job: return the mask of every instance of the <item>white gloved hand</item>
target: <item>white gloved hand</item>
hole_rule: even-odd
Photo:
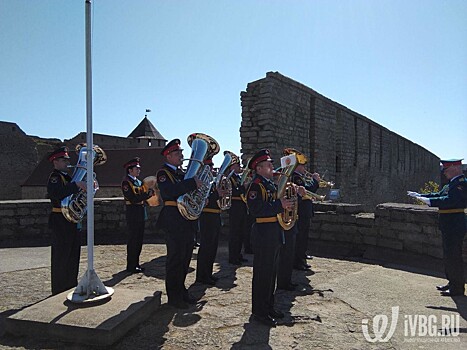
[[[419,193],[411,191],[407,191],[407,195],[411,197],[417,197],[421,196]]]
[[[422,201],[424,203],[429,206],[430,206],[431,202],[429,198],[417,196],[415,198],[418,200]]]

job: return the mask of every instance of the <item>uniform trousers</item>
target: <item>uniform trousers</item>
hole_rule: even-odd
[[[296,239],[295,247],[295,251],[294,266],[301,266],[306,264],[306,253],[308,246],[308,238],[310,226],[310,217],[306,216],[302,216],[301,217],[299,213],[299,218],[297,222],[298,227],[298,231]]]
[[[466,226],[465,217],[465,213],[453,213],[451,214],[440,214],[439,221],[442,234],[443,252],[443,257],[446,277],[449,282],[450,291],[454,293],[464,293],[465,291],[464,264],[462,256],[463,241],[465,236]]]
[[[229,262],[235,262],[240,261],[242,247],[245,237],[247,231],[248,233],[250,229],[248,226],[248,217],[246,209],[244,202],[240,200],[232,200],[232,204],[229,210]],[[251,235],[248,234],[248,240]]]
[[[277,284],[278,288],[282,288],[287,287],[292,283],[292,277],[294,261],[295,253],[296,236],[298,231],[296,224],[289,230],[284,232],[285,243],[281,246],[279,259],[277,280]]]
[[[78,276],[81,247],[81,232],[77,229],[77,224],[69,222],[61,213],[55,213],[51,212],[49,219],[49,226],[52,230],[51,239],[51,274],[52,296],[77,286],[77,280]]]
[[[174,303],[181,302],[188,297],[188,292],[185,286],[185,281],[192,255],[194,243],[197,221],[189,221],[182,218],[176,207],[169,207],[167,206],[162,209],[159,219],[161,222],[161,228],[166,232],[166,246],[167,250],[166,267],[166,278],[165,282],[168,301]]]
[[[253,224],[251,233],[252,237],[252,246],[254,255],[253,266],[252,293],[252,313],[258,316],[262,316],[266,317],[274,308],[274,295],[276,284],[279,254],[283,241],[283,231],[277,222],[275,223],[257,223]]]
[[[140,254],[142,250],[143,240],[144,235],[145,223],[144,221],[140,222],[129,221],[127,223],[129,234],[127,244],[127,269],[133,269],[139,266],[139,260]]]
[[[220,213],[213,213],[203,212],[200,217],[199,221],[200,227],[200,233],[199,237],[200,241],[200,246],[198,250],[196,278],[198,280],[208,280],[211,278],[218,247],[219,236],[221,225]]]

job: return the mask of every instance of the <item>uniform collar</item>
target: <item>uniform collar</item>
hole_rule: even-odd
[[[175,171],[177,171],[177,167],[173,166],[172,164],[166,163],[165,164],[166,166]]]
[[[455,180],[464,176],[465,175],[461,174],[457,176],[452,178],[450,181],[451,182],[455,181]]]

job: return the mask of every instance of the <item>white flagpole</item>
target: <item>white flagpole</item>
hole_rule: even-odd
[[[85,37],[86,59],[86,111],[87,131],[86,144],[87,186],[87,240],[88,268],[80,281],[74,291],[68,294],[67,299],[73,302],[80,303],[88,301],[95,301],[104,299],[110,297],[114,292],[112,288],[105,286],[94,271],[93,262],[94,234],[94,190],[93,171],[94,161],[93,140],[92,117],[92,74],[91,55],[92,43],[91,0],[85,0]]]

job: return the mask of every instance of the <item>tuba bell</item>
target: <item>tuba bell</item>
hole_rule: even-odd
[[[228,176],[225,175],[225,171],[230,165],[232,161],[232,157],[230,153],[225,153],[223,162],[220,168],[216,177],[215,182],[216,188],[221,189],[227,193],[217,200],[217,204],[221,210],[226,210],[230,209],[231,205],[232,197],[232,184],[230,178],[234,171],[232,170]]]
[[[192,149],[191,157],[183,160],[189,160],[184,179],[189,179],[197,176],[202,182],[202,186],[199,188],[178,197],[177,202],[177,206],[180,213],[186,220],[195,220],[199,218],[208,198],[213,180],[213,176],[209,165],[204,165],[203,161],[212,157],[219,152],[219,145],[213,138],[205,134],[199,133],[195,133],[188,136],[187,142]]]
[[[279,175],[278,184],[277,182],[278,189],[277,194],[277,198],[284,198],[289,199],[294,201],[292,208],[288,209],[283,209],[282,213],[277,214],[278,221],[281,227],[285,230],[289,230],[293,227],[295,223],[298,218],[298,197],[295,185],[289,181],[290,177],[293,173],[298,165],[297,159],[295,154],[291,154],[281,158],[281,172],[277,175]]]
[[[62,213],[67,220],[73,223],[78,223],[84,218],[87,208],[87,195],[85,191],[82,190],[65,198],[61,202],[61,209]],[[86,144],[78,144],[75,149],[79,152],[77,164],[74,166],[74,170],[71,182],[86,181],[87,175],[87,155],[88,149]],[[107,157],[103,149],[96,145],[94,145],[92,149],[93,155],[93,165],[102,165],[107,161]],[[93,173],[94,189],[93,196],[99,188],[95,173]]]

